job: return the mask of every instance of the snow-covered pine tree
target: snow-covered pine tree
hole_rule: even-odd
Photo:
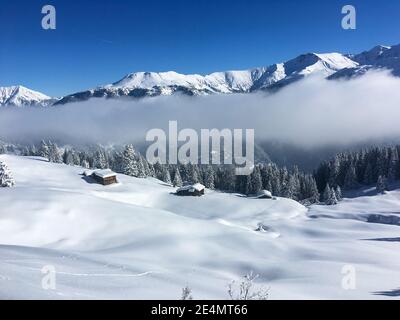
[[[260,170],[259,166],[255,166],[253,171],[250,176],[251,180],[251,186],[250,193],[254,194],[258,194],[262,189],[262,179]]]
[[[370,184],[373,183],[374,179],[374,174],[375,176],[373,165],[373,163],[369,162],[368,162],[365,169],[363,182],[366,184]]]
[[[48,149],[48,158],[50,162],[58,163],[62,163],[62,158],[60,152],[56,143],[49,142]]]
[[[309,191],[307,198],[310,199],[311,203],[315,203],[319,202],[320,194],[318,190],[317,184],[313,176],[309,176],[309,181],[308,185]]]
[[[220,167],[219,167],[216,174],[216,178],[214,179],[215,187],[220,190],[229,191],[235,191],[236,189],[236,179],[235,170],[233,166],[222,166]]]
[[[158,180],[162,180],[163,174],[163,169],[162,165],[158,162],[156,162],[153,166],[155,174],[155,178],[160,179]]]
[[[71,150],[69,149],[65,149],[63,155],[63,162],[68,165],[74,165],[73,154]]]
[[[342,199],[342,193],[341,189],[339,185],[337,185],[335,189],[335,191],[336,199],[339,201],[343,200]]]
[[[252,175],[248,175],[244,176],[237,176],[236,181],[237,187],[236,185],[236,190],[241,193],[247,195],[251,194],[252,193],[251,176]]]
[[[283,186],[283,185],[280,178],[279,171],[275,165],[272,169],[271,174],[271,182],[272,190],[270,190],[274,195],[278,196],[282,194]]]
[[[81,164],[80,164],[83,168],[88,169],[90,167],[89,163],[86,159],[82,159]]]
[[[178,164],[178,166],[183,183],[184,182],[186,182],[190,180],[189,174],[188,171],[188,165],[182,164]]]
[[[104,169],[108,168],[108,163],[104,153],[103,150],[98,149],[95,154],[94,159],[94,167],[100,169]]]
[[[307,203],[311,204],[319,202],[320,194],[319,194],[316,182],[313,176],[309,175],[305,175],[303,178],[301,185],[301,196],[299,200],[307,200]]]
[[[388,173],[389,161],[389,153],[387,148],[382,148],[384,149],[379,149],[379,152],[377,162],[377,172],[378,176],[381,175],[385,177],[386,177]]]
[[[330,187],[328,183],[327,182],[325,189],[323,193],[323,203],[324,201],[326,205],[332,205],[337,204],[337,201],[336,196],[334,190]]]
[[[118,150],[114,152],[114,160],[112,168],[115,172],[122,173],[123,173],[123,157],[122,152]]]
[[[328,183],[327,183],[322,195],[322,199],[321,200],[326,203],[331,197],[331,189]]]
[[[161,180],[168,184],[169,184],[173,183],[171,181],[171,177],[168,169],[165,165],[163,166],[162,167],[162,175]]]
[[[204,183],[205,187],[209,188],[210,189],[214,189],[215,187],[214,181],[215,183],[214,172],[213,167],[210,165],[208,165],[205,170],[204,175]]]
[[[279,170],[279,174],[278,176],[280,183],[280,187],[281,185],[279,196],[288,197],[290,196],[289,179],[289,173],[286,167],[283,167],[283,168]]]
[[[336,192],[334,188],[331,188],[331,199],[332,200],[328,201],[328,205],[334,205],[338,203],[338,198],[337,200]]]
[[[148,164],[149,171],[148,176],[152,177],[156,177],[154,166],[154,165],[148,162],[147,161],[146,159],[147,164]]]
[[[336,155],[332,161],[330,161],[329,166],[329,172],[328,183],[332,186],[336,185],[339,174],[340,168],[340,162],[339,155]]]
[[[290,180],[291,180],[292,189],[293,195],[292,199],[296,200],[300,200],[302,199],[301,190],[301,183],[300,179],[302,178],[300,174],[299,170],[297,166],[294,166],[291,176]]]
[[[197,165],[195,165],[191,163],[190,162],[187,166],[187,175],[188,181],[192,183],[196,183],[200,182],[200,176],[199,171]]]
[[[136,177],[139,175],[139,171],[137,163],[136,158],[135,152],[133,146],[129,143],[125,148],[122,155],[122,172],[127,175]]]
[[[138,155],[141,157],[141,162],[142,162],[145,174],[146,177],[150,176],[150,177],[152,176],[149,164],[145,157],[142,156],[142,155]]]
[[[49,159],[49,148],[47,144],[43,139],[40,144],[39,151],[39,156],[44,158]]]
[[[353,164],[350,164],[347,170],[344,182],[344,185],[345,189],[352,189],[358,186],[356,172],[355,168]]]
[[[81,162],[80,156],[78,152],[74,151],[76,152],[73,152],[73,164],[79,166]]]
[[[38,150],[37,150],[35,145],[31,145],[30,147],[29,145],[29,155],[32,156],[37,156],[38,154]]]
[[[12,176],[11,172],[4,162],[1,162],[0,160],[0,187],[13,187],[15,184],[15,182]]]
[[[390,149],[390,153],[388,169],[388,181],[391,182],[395,181],[398,177],[399,161],[399,157],[398,152],[396,147]]]
[[[21,155],[24,156],[30,156],[30,152],[28,147],[27,146],[23,147],[23,148],[21,152]]]
[[[144,164],[143,163],[142,157],[139,153],[139,155],[135,157],[136,162],[137,164],[138,172],[137,177],[140,178],[145,178],[147,176]]]
[[[385,177],[381,175],[379,175],[376,186],[376,189],[377,193],[381,193],[381,194],[385,193],[386,190],[387,192],[387,181]]]
[[[172,183],[174,187],[181,187],[182,185],[182,179],[180,173],[178,165],[175,170],[173,181]]]

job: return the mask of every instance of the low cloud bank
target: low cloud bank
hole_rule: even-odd
[[[22,141],[31,142],[43,138],[59,140],[65,143],[109,143],[144,142],[147,130],[154,128],[168,128],[168,121],[177,120],[179,129],[187,128],[200,129],[224,128],[255,129],[256,139],[268,139],[291,143],[307,147],[331,144],[348,144],[371,140],[400,137],[400,79],[393,77],[387,72],[372,72],[362,77],[349,81],[329,81],[319,78],[309,78],[287,87],[274,94],[259,93],[251,94],[217,95],[196,97],[174,96],[125,101],[117,100],[94,99],[84,102],[43,109],[36,108],[24,109],[0,109],[0,139],[8,141]]]

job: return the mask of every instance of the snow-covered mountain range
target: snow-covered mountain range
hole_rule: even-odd
[[[18,107],[29,106],[48,106],[53,104],[57,100],[46,95],[36,91],[27,88],[22,86],[11,86],[9,87],[0,87],[0,106],[14,106]]]
[[[118,97],[139,97],[165,95],[171,95],[175,93],[190,95],[241,93],[246,93],[266,89],[277,89],[312,74],[320,74],[327,77],[342,69],[358,67],[358,63],[339,53],[323,54],[308,53],[297,57],[284,63],[275,64],[268,67],[249,69],[251,70],[218,72],[203,76],[198,74],[184,75],[172,71],[159,73],[151,72],[141,72],[129,74],[117,82],[93,89],[76,93],[62,98],[57,104],[63,104],[76,101],[80,101],[95,97],[113,98]]]
[[[21,86],[0,88],[0,106],[27,106],[36,105],[43,106],[65,104],[70,102],[83,101],[96,97],[113,98],[139,98],[148,96],[169,95],[177,93],[188,95],[247,93],[263,90],[276,90],[310,75],[318,75],[328,79],[351,78],[365,74],[368,70],[385,68],[392,70],[393,75],[400,76],[400,45],[390,46],[377,46],[368,51],[357,54],[351,54],[329,53],[325,54],[307,53],[282,63],[274,64],[268,67],[255,68],[250,70],[217,72],[206,75],[193,74],[189,75],[180,74],[172,71],[166,72],[138,72],[129,74],[117,82],[92,89],[74,93],[58,99],[54,99],[40,93],[28,89]]]

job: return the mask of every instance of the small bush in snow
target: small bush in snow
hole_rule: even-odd
[[[182,289],[182,293],[181,300],[193,300],[192,294],[192,290],[187,286]]]
[[[15,182],[8,167],[4,163],[0,161],[0,187],[13,187],[15,184]]]
[[[237,285],[235,281],[231,282],[228,287],[228,293],[229,297],[233,300],[267,300],[269,295],[269,290],[261,287],[255,289],[254,282],[259,277],[251,272],[244,276],[242,281]]]
[[[381,175],[378,178],[376,186],[376,189],[377,193],[383,194],[384,193],[388,190],[387,185],[387,179]]]
[[[328,183],[327,182],[323,195],[323,201],[324,201],[326,205],[334,205],[338,203],[338,200],[336,196],[336,192],[335,189],[330,187]]]

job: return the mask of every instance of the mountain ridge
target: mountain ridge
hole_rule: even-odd
[[[285,62],[276,64],[266,67],[262,67],[245,70],[236,70],[217,72],[205,75],[193,74],[180,74],[173,71],[161,72],[141,72],[131,73],[114,83],[66,96],[55,104],[63,104],[78,101],[87,100],[93,97],[115,98],[120,97],[137,97],[168,95],[179,93],[194,96],[194,95],[240,93],[248,93],[260,90],[274,90],[313,74],[319,74],[326,77],[344,68],[355,67],[359,64],[339,53],[320,54],[312,53],[307,53]]]
[[[20,85],[15,86],[5,87],[0,87],[0,106],[12,106],[16,107],[29,106],[48,106],[54,103],[56,99],[50,97],[40,92],[32,90]]]
[[[119,80],[105,85],[67,95],[60,98],[51,98],[39,92],[28,89],[22,86],[6,87],[0,87],[0,106],[40,106],[61,105],[73,102],[85,101],[94,98],[139,98],[166,95],[181,94],[190,96],[218,94],[249,93],[259,91],[274,91],[311,75],[316,75],[329,80],[340,79],[348,79],[361,76],[372,69],[381,69],[385,68],[391,70],[393,75],[400,76],[400,45],[390,46],[378,45],[371,49],[357,54],[326,53],[322,54],[316,53],[308,53],[302,54],[290,60],[265,67],[261,67],[244,70],[237,70],[214,72],[206,75],[194,74],[181,74],[174,71],[160,72],[138,72],[130,73]],[[15,90],[17,87],[22,89]]]

